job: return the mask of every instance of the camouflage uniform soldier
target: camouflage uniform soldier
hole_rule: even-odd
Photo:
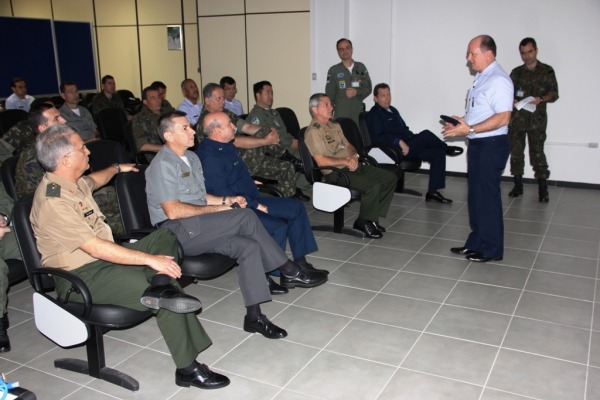
[[[136,148],[136,152],[145,152],[150,151],[156,153],[162,148],[162,142],[158,132],[159,126],[160,112],[162,105],[158,88],[154,86],[144,88],[142,93],[143,103],[141,111],[132,118],[132,129],[135,140]],[[146,160],[151,161],[154,156],[146,154]]]
[[[549,197],[547,187],[547,180],[550,175],[544,149],[544,143],[546,139],[547,113],[545,104],[555,102],[558,98],[558,86],[554,71],[552,67],[537,60],[537,46],[534,38],[524,38],[519,45],[521,57],[525,64],[513,69],[510,76],[513,82],[515,91],[514,95],[515,103],[530,96],[535,97],[531,104],[536,104],[536,109],[533,113],[523,109],[519,110],[513,109],[508,135],[511,143],[511,173],[514,177],[514,187],[508,194],[512,197],[517,197],[523,193],[522,176],[524,172],[524,159],[525,135],[528,140],[530,162],[534,170],[539,186],[539,202],[549,202]]]
[[[342,62],[331,67],[327,74],[327,81],[325,92],[334,105],[334,114],[335,118],[343,117],[352,118],[358,126],[358,117],[363,108],[363,100],[372,92],[372,83],[367,69],[365,65],[352,59],[353,49],[351,41],[347,39],[343,38],[337,41],[336,47],[340,58]]]
[[[290,157],[290,161],[294,162],[297,167],[296,178],[296,186],[301,189],[310,190],[311,186],[305,177],[301,163],[298,142],[287,130],[284,122],[277,110],[272,108],[273,102],[273,89],[271,83],[267,81],[261,81],[254,84],[253,89],[256,102],[257,103],[249,113],[247,119],[253,124],[276,129],[279,135],[280,142],[295,160]],[[296,197],[301,200],[307,201],[311,199],[301,193],[297,192]]]
[[[35,142],[35,134],[27,119],[18,122],[5,133],[0,140],[0,161],[3,161],[13,156],[21,153],[24,148]]]
[[[269,179],[277,180],[277,189],[281,191],[284,196],[291,197],[296,195],[295,170],[293,164],[289,161],[278,159],[287,152],[285,147],[279,143],[279,137],[276,131],[249,123],[228,110],[224,109],[223,89],[217,83],[209,83],[203,88],[204,106],[195,126],[202,127],[204,118],[211,112],[223,112],[227,114],[237,129],[235,143],[239,150],[242,158],[247,165],[251,175]],[[258,146],[254,145],[247,146],[243,144],[246,139],[252,141],[260,140],[262,144]],[[201,127],[196,134],[199,141],[203,139]]]
[[[91,104],[91,111],[95,118],[98,115],[100,111],[110,108],[116,108],[120,109],[127,114],[123,101],[116,91],[116,85],[114,79],[111,75],[105,75],[101,81],[102,91],[93,97]]]

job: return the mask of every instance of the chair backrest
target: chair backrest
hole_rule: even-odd
[[[321,181],[322,175],[321,171],[315,170],[317,166],[308,148],[305,143],[305,134],[307,127],[304,127],[299,131],[298,136],[299,148],[300,156],[304,166],[304,173],[306,178],[308,182],[313,183]]]
[[[18,156],[14,156],[4,161],[0,167],[0,177],[3,184],[8,195],[13,198],[13,200],[17,201],[17,196],[15,187],[15,183],[16,169],[19,157]]]
[[[37,291],[48,291],[54,289],[54,281],[46,275],[42,279],[42,288],[36,287],[32,272],[42,267],[41,260],[41,256],[37,248],[35,236],[29,219],[34,195],[30,195],[16,202],[13,211],[13,219],[15,234],[17,241],[30,283]]]
[[[28,114],[26,111],[18,109],[12,109],[8,110],[0,111],[0,136],[6,132],[14,125],[19,121],[24,120],[28,118]]]
[[[117,90],[117,93],[122,100],[125,108],[128,112],[132,115],[136,114],[140,109],[143,103],[140,99],[136,97],[130,90],[125,89]]]
[[[358,154],[362,157],[367,156],[366,148],[363,141],[361,133],[357,125],[352,119],[344,117],[336,118],[336,121],[341,127],[344,135],[348,141],[356,150]]]
[[[148,210],[145,186],[146,186],[145,175],[146,165],[139,165],[139,172],[131,172],[119,174],[115,182],[115,187],[124,229],[127,234],[131,234],[138,230],[149,229],[153,227]]]
[[[135,136],[133,130],[133,126],[132,121],[128,121],[125,128],[125,137],[126,143],[130,156],[138,164],[149,164],[149,158],[146,157],[146,154],[154,154],[150,152],[138,152]]]
[[[364,145],[368,148],[372,146],[372,141],[368,126],[367,120],[368,112],[364,111],[359,114],[359,127],[360,131],[363,141]]]
[[[120,142],[113,140],[97,140],[86,143],[86,146],[90,152],[89,158],[90,170],[92,172],[99,171],[108,167],[115,163],[122,164],[131,162],[130,158],[127,154],[124,147]]]
[[[111,139],[116,140],[122,143],[125,143],[125,129],[127,122],[126,114],[122,110],[115,108],[108,108],[100,111],[96,117],[96,120],[102,139]]]
[[[299,121],[295,113],[292,109],[285,107],[278,107],[276,109],[284,123],[287,131],[289,133],[297,140],[300,129]]]

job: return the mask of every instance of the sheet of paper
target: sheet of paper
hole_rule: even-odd
[[[532,104],[530,103],[536,99],[532,96],[523,99],[517,103],[515,104],[515,108],[518,110],[524,109],[530,112],[534,112],[536,109],[536,104]]]

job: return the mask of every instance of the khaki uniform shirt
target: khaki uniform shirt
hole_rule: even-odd
[[[348,142],[343,133],[340,125],[331,121],[326,125],[322,125],[313,119],[305,132],[305,143],[310,152],[313,156],[317,155],[321,155],[334,158],[345,158],[353,155],[355,153],[349,149]],[[333,171],[325,170],[321,172],[326,175]]]
[[[78,248],[95,237],[114,242],[110,227],[105,222],[105,218],[92,196],[95,183],[91,178],[83,177],[75,184],[52,173],[48,172],[44,176],[34,195],[33,204],[30,219],[37,242],[37,246],[42,258],[42,265],[46,267],[73,270],[98,259]]]

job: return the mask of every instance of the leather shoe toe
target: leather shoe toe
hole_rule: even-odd
[[[377,222],[373,221],[370,221],[372,225],[373,226],[382,233],[385,233],[386,231],[386,229]]]
[[[367,238],[376,239],[381,239],[383,236],[382,232],[375,227],[372,223],[372,221],[363,220],[358,218],[354,223],[353,228],[360,231],[364,233]]]
[[[433,193],[427,193],[426,196],[426,201],[434,201],[445,204],[449,204],[453,202],[452,200],[444,197],[441,193],[437,192]]]
[[[477,251],[469,249],[465,247],[455,247],[450,249],[451,252],[456,254],[463,255],[468,255],[477,253]]]
[[[186,374],[176,371],[176,383],[178,386],[187,387],[194,386],[203,389],[215,389],[224,387],[229,385],[230,381],[228,377],[212,371],[204,364],[199,364],[190,374]]]
[[[288,293],[289,291],[288,289],[278,284],[269,276],[267,276],[267,280],[269,287],[269,288],[271,295],[280,295]]]
[[[170,284],[168,285],[151,286],[145,290],[140,300],[143,305],[148,308],[157,310],[162,308],[175,313],[186,313],[195,312],[201,309],[202,307],[200,300],[183,292],[176,286]]]
[[[274,324],[262,313],[255,322],[251,322],[246,318],[244,318],[244,325],[243,327],[244,331],[251,333],[259,333],[267,338],[272,339],[278,339],[283,338],[287,336],[287,332],[283,329],[279,327]]]
[[[464,149],[462,147],[454,146],[447,146],[446,151],[446,155],[449,156],[457,156],[463,153]]]
[[[502,257],[496,257],[484,256],[483,254],[476,252],[477,253],[473,253],[466,256],[466,259],[470,261],[483,263],[491,261],[498,261],[502,260]]]
[[[310,288],[319,286],[325,283],[328,279],[327,275],[316,270],[312,271],[300,268],[295,276],[286,276],[282,273],[280,280],[281,285],[285,288],[295,288],[293,287]]]

